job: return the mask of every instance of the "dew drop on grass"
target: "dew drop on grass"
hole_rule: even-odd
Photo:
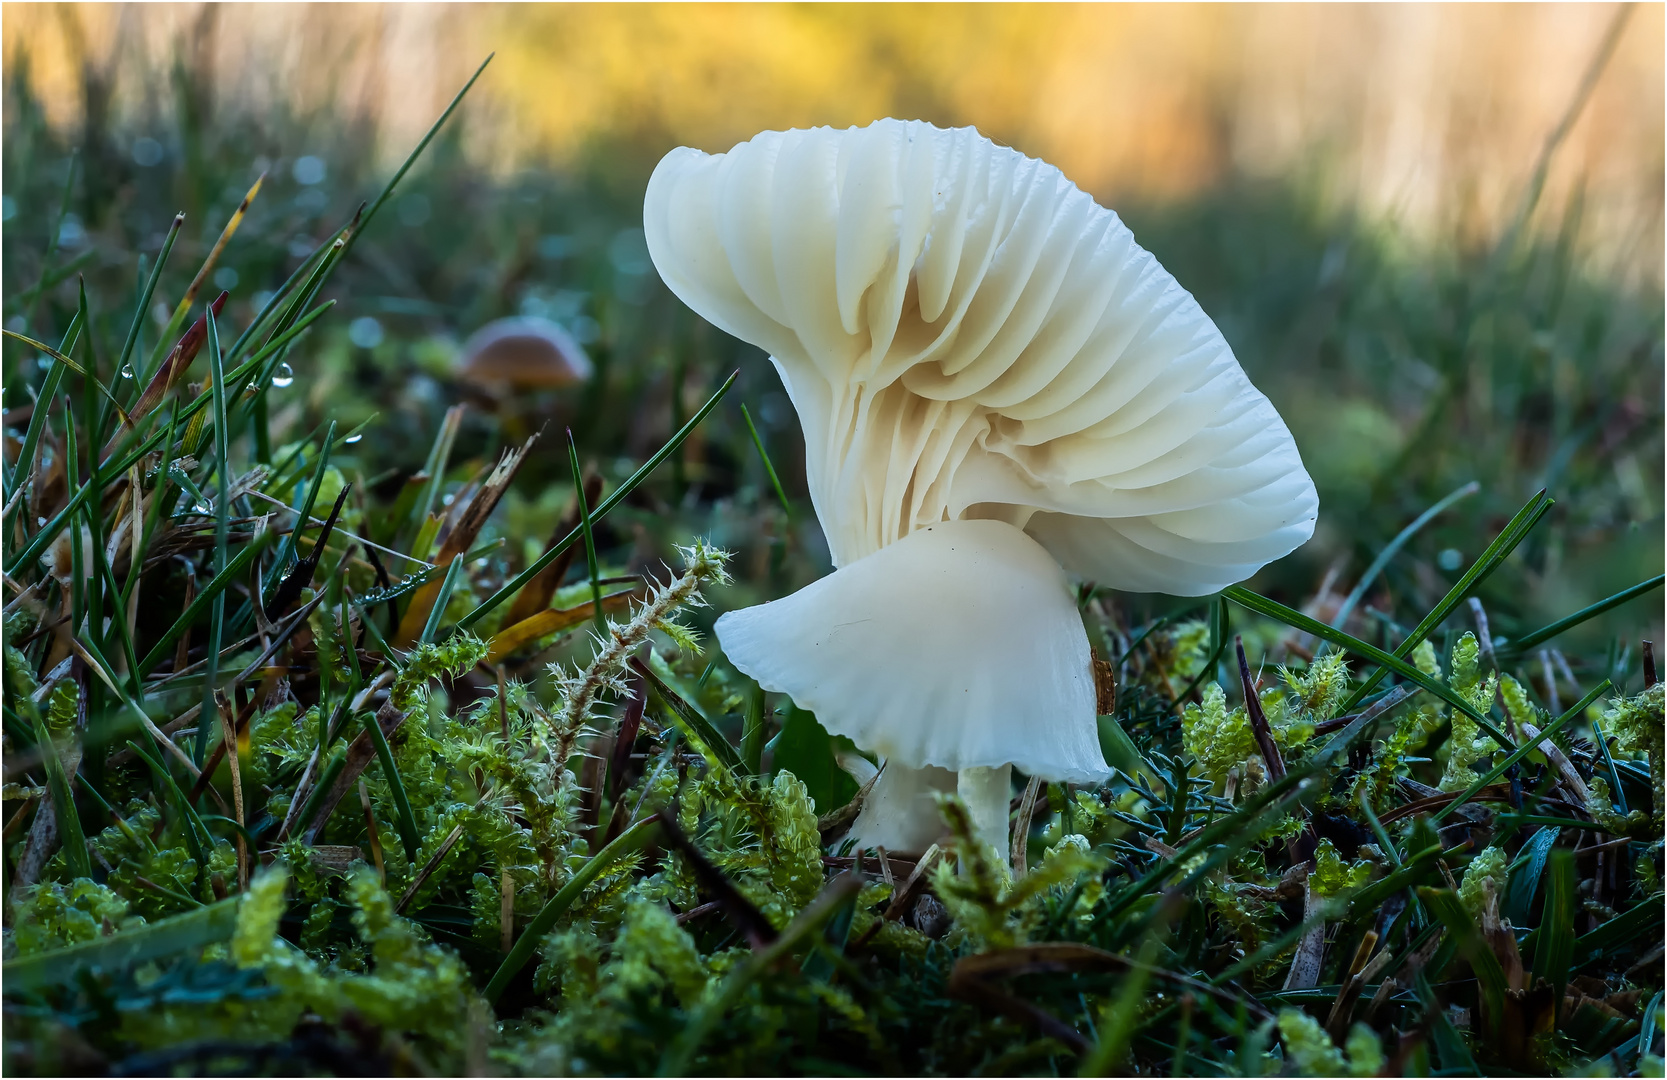
[[[362,434],[354,434],[345,438],[344,443],[347,445],[351,445],[359,443],[363,438]]]
[[[130,379],[135,377],[135,372],[130,364],[122,366],[120,373],[120,377],[126,379]]]
[[[284,388],[293,384],[295,378],[293,368],[285,362],[280,364],[274,373],[271,384],[274,388]]]

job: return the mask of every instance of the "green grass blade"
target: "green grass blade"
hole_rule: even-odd
[[[1471,481],[1452,492],[1427,509],[1393,538],[1382,550],[1347,597],[1330,623],[1334,627],[1342,627],[1372,583],[1404,545],[1426,525],[1446,509],[1463,498],[1480,490],[1479,482]]]
[[[67,365],[62,358],[74,349],[84,324],[82,312],[78,310],[72,319],[42,386],[14,467],[7,467],[5,471],[5,497],[9,500],[17,484],[26,474],[18,475],[28,464],[35,461],[40,439],[44,430],[51,403],[55,399]]]
[[[1610,952],[1627,946],[1636,938],[1653,933],[1659,936],[1663,918],[1663,895],[1659,891],[1629,909],[1574,940],[1570,960],[1570,970],[1574,971]]]
[[[1667,580],[1667,575],[1658,575],[1639,583],[1528,634],[1516,642],[1507,642],[1503,649],[1517,652],[1522,652],[1537,646],[1594,617],[1659,587]]]
[[[765,468],[769,480],[780,502],[785,513],[791,517],[791,508],[780,481],[747,408],[744,402],[741,406],[741,411],[753,443]]]
[[[166,499],[166,486],[170,481],[170,474],[174,466],[173,453],[180,404],[176,398],[171,407],[169,423],[164,430],[162,457],[156,476],[151,508],[143,520],[143,530],[134,547],[135,557],[130,559],[129,574],[121,592],[122,612],[124,613],[140,578],[143,567],[143,553],[148,551],[150,542],[162,514]],[[136,676],[139,669],[135,666]]]
[[[20,341],[40,352],[44,353],[82,377],[89,392],[96,391],[104,396],[115,409],[124,424],[131,427],[131,421],[126,411],[117,400],[112,390],[97,378],[97,373],[75,361],[71,356],[35,339],[9,329],[0,329],[0,334]],[[89,416],[87,428],[94,433],[94,439],[89,441],[96,442],[102,422],[95,416]],[[81,306],[85,307],[85,298],[83,294]]]
[[[1503,758],[1452,802],[1432,815],[1432,820],[1438,824],[1529,754],[1537,750],[1543,742],[1562,730],[1582,715],[1591,704],[1612,688],[1608,680],[1604,680],[1570,709],[1542,730],[1541,738],[1524,743]]]
[[[612,493],[600,502],[591,515],[593,522],[601,519],[621,502],[679,447],[688,436],[710,413],[738,379],[738,371],[731,375],[712,396],[669,441]],[[582,529],[576,527],[561,541],[552,545],[539,557],[458,623],[458,630],[466,630],[492,610],[509,599],[573,544],[582,538]]]
[[[19,702],[31,719],[35,741],[41,752],[42,763],[47,774],[48,787],[65,857],[71,872],[75,877],[91,877],[91,857],[75,804],[68,777],[45,719],[33,702],[19,694]]]
[[[177,957],[208,944],[229,940],[235,930],[241,897],[231,897],[226,900],[116,934],[7,962],[1,970],[8,990],[27,991],[68,984],[71,974],[81,971],[122,972],[150,960]]]
[[[751,683],[747,695],[746,707],[740,756],[746,770],[753,775],[760,775],[762,754],[765,740],[766,715],[765,704],[765,691],[755,683]]]
[[[163,763],[153,757],[135,741],[129,740],[127,745],[151,770],[153,774],[171,796],[182,817],[182,832],[191,856],[200,869],[206,869],[208,865],[205,857],[204,842],[212,843],[212,838],[185,794]]]
[[[385,734],[374,713],[366,712],[362,718],[364,728],[371,740],[382,768],[396,812],[396,823],[405,851],[408,864],[415,870],[421,842],[421,834],[417,826],[407,793]]]
[[[445,109],[425,133],[381,191],[362,214],[359,226],[347,237],[347,249],[351,249],[357,238],[375,217],[392,195],[396,187],[455,111],[494,58],[495,53],[489,55],[452,99]]]
[[[164,634],[140,662],[141,674],[147,674],[169,655],[175,643],[214,602],[214,598],[222,593],[231,583],[245,573],[270,542],[273,533],[261,532],[228,561],[225,569],[215,574],[182,615]]]
[[[1489,1032],[1496,1037],[1504,1014],[1507,983],[1501,964],[1492,949],[1482,937],[1474,920],[1451,888],[1418,888],[1418,895],[1428,909],[1446,926],[1475,975]]]
[[[570,465],[574,485],[576,504],[580,519],[580,526],[583,536],[593,608],[593,620],[598,634],[604,643],[608,640],[607,621],[602,609],[602,594],[591,513],[586,502],[582,475],[573,435],[569,427],[567,435]]]
[[[729,974],[718,992],[707,997],[676,1039],[666,1050],[657,1072],[659,1076],[688,1076],[694,1058],[702,1043],[750,986],[832,918],[859,888],[855,875],[841,875],[828,884],[811,904],[797,916],[773,943],[754,954]]]
[[[1554,849],[1549,857],[1547,891],[1540,925],[1537,929],[1532,968],[1533,974],[1550,982],[1554,989],[1553,1001],[1561,1003],[1574,950],[1574,918],[1578,902],[1576,872],[1572,853],[1566,849]]]
[[[242,352],[267,324],[282,304],[286,315],[292,310],[291,298],[298,283],[305,278],[309,279],[316,270],[320,256],[331,251],[345,227],[326,238],[310,252],[292,274],[284,281],[225,354],[229,360],[240,356]],[[282,332],[281,324],[274,324],[275,335]]]
[[[156,288],[186,216],[183,211],[175,216],[139,300],[121,353],[116,368],[118,374],[127,368],[133,357]],[[134,400],[143,390],[153,373],[153,364],[145,363],[142,371],[137,371],[133,380]]]
[[[216,459],[217,495],[215,506],[214,571],[217,576],[225,570],[227,561],[230,477],[229,439],[226,425],[227,419],[225,375],[215,316],[211,308],[206,312],[207,326],[206,346],[208,354],[213,402],[213,423]],[[215,697],[218,679],[218,663],[225,623],[225,589],[216,592],[212,603],[208,647],[205,658],[202,718],[216,715]],[[193,758],[200,768],[206,755],[208,736],[213,724],[202,722],[197,725]]]
[[[658,815],[652,815],[628,827],[581,867],[545,905],[523,931],[482,992],[488,1003],[495,1003],[509,983],[531,958],[533,953],[563,913],[567,911],[596,877],[626,856],[646,847],[658,824]]]
[[[460,553],[452,558],[450,565],[437,593],[419,640],[419,644],[428,644],[433,641],[443,620],[446,606],[461,574],[465,560],[464,555]]]
[[[282,574],[288,570],[291,560],[296,554],[296,536],[309,524],[316,501],[316,497],[331,456],[336,422],[331,420],[321,446],[319,458],[294,527],[285,537],[275,561],[273,572],[264,590],[263,603],[270,602],[272,594],[281,579]]]
[[[1496,728],[1490,718],[1477,710],[1446,684],[1424,673],[1406,661],[1275,601],[1236,585],[1223,590],[1223,595],[1251,611],[1264,615],[1338,645],[1347,651],[1379,665],[1380,673],[1392,671],[1438,697],[1468,716],[1503,748],[1514,751],[1516,745]]]
[[[1549,510],[1553,502],[1542,489],[1519,511],[1453,587],[1393,652],[1396,657],[1404,659],[1463,602],[1470,592],[1498,568]],[[1391,669],[1381,667],[1358,687],[1339,708],[1342,713],[1350,712],[1369,694]]]
[[[629,662],[631,667],[645,678],[687,733],[705,746],[712,757],[734,772],[745,773],[745,768],[738,753],[704,716],[699,713],[648,664],[634,656]]]

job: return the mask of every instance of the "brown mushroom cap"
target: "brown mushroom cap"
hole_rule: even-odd
[[[470,336],[464,344],[457,368],[458,375],[469,382],[489,386],[507,386],[513,389],[540,389],[565,387],[588,379],[593,371],[592,362],[577,341],[560,325],[550,320],[536,317],[507,317],[488,323]]]

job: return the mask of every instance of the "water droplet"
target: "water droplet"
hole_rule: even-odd
[[[211,506],[207,502],[199,499],[192,507],[192,512],[201,515],[212,515],[213,511]]]
[[[284,388],[290,386],[294,381],[294,371],[288,363],[284,361],[276,370],[272,379],[272,386],[276,388]]]
[[[373,349],[384,340],[384,332],[378,320],[369,316],[361,316],[350,323],[348,332],[349,338],[354,345],[366,349]]]
[[[258,383],[254,381],[249,381],[245,387],[245,393],[251,395],[258,393],[259,389]]]
[[[359,443],[363,437],[362,434],[354,434],[345,438],[344,443],[347,445],[351,445]]]
[[[135,373],[131,365],[124,365],[120,372],[120,377],[126,379],[130,379],[135,377]]]

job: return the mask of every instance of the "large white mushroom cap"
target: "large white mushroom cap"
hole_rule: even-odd
[[[645,203],[645,235],[655,265],[671,290],[711,323],[770,352],[804,425],[810,492],[838,567],[879,549],[923,524],[964,517],[998,517],[1028,531],[1075,574],[1125,590],[1202,596],[1246,577],[1305,542],[1314,527],[1318,499],[1288,430],[1268,400],[1251,385],[1214,323],[1118,219],[1047,164],[990,142],[975,131],[886,119],[861,129],[766,132],[720,156],[684,147],[668,153],[652,175]]]
[[[920,806],[949,770],[993,830],[1005,819],[1007,764],[1051,780],[1086,780],[1108,774],[1096,740],[1087,641],[1059,568],[1119,589],[1201,596],[1243,579],[1309,539],[1318,499],[1286,425],[1248,380],[1214,323],[1117,219],[1050,166],[964,130],[886,119],[861,129],[766,132],[718,156],[683,147],[664,157],[649,182],[643,219],[650,256],[671,291],[713,324],[768,351],[803,422],[809,490],[839,570],[790,598],[721,617],[717,634],[738,668],[814,709],[826,727],[888,757],[888,768],[856,828],[870,844],[921,836],[919,823],[875,821],[874,806]]]

